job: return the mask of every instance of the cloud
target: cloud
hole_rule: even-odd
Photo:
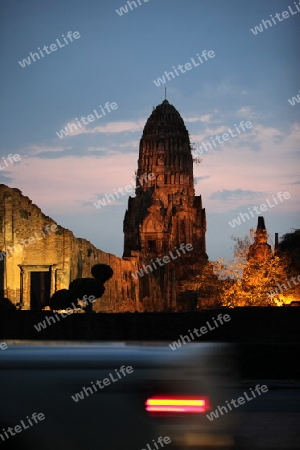
[[[72,148],[68,146],[61,146],[43,145],[33,145],[26,147],[26,149],[23,149],[27,155],[34,156],[39,155],[45,153],[50,153],[48,152],[55,153],[63,152],[70,149]]]
[[[126,142],[124,144],[124,142],[119,145],[122,148],[131,148],[138,149],[139,144],[139,140],[133,140]]]
[[[96,210],[101,212],[110,207],[123,206],[127,204],[128,200],[129,192],[122,200],[117,198],[116,194],[114,192],[110,192],[106,194],[102,193],[97,195],[97,198],[92,204]],[[79,201],[78,204],[90,210],[91,206],[91,202],[89,201]],[[95,204],[94,205],[95,202],[98,206],[97,208]],[[120,193],[119,195],[118,193],[119,197],[121,197]],[[101,203],[98,202],[100,201]]]
[[[216,86],[216,93],[219,94],[226,94],[231,93],[236,91],[236,87],[231,84],[233,83],[227,82],[223,82]]]
[[[208,175],[206,176],[199,176],[194,178],[194,183],[196,184],[200,181],[205,180],[210,178],[210,176]]]
[[[38,157],[30,157],[22,159],[18,165],[12,165],[11,174],[11,179],[8,185],[12,187],[17,187],[46,213],[50,216],[67,211],[71,214],[75,212],[85,212],[87,208],[82,206],[90,204],[90,210],[96,209],[92,202],[98,201],[98,192],[112,193],[120,187],[124,187],[132,182],[135,177],[134,172],[136,166],[137,152],[113,155],[107,155],[99,157],[92,154],[79,157],[75,156],[68,156],[62,159],[42,159]],[[128,196],[123,196],[126,202]]]
[[[254,141],[252,136],[253,128],[247,129],[243,132],[239,127],[240,135],[236,130],[233,124],[230,126],[224,125],[213,128],[206,128],[202,134],[192,134],[191,139],[195,146],[195,150],[199,149],[201,152],[200,146],[204,143],[210,143],[212,148],[208,145],[208,151],[221,151],[225,148],[235,144],[233,142],[237,137],[240,146],[247,144],[247,145],[251,145],[253,149],[257,150],[257,146]],[[225,141],[221,138],[223,133],[229,134],[229,140]],[[216,139],[218,135],[221,141],[219,144]],[[207,153],[205,152],[202,150],[203,153]],[[214,139],[215,145],[213,142]]]
[[[254,199],[260,197],[264,193],[255,191],[239,189],[231,190],[226,190],[225,188],[225,190],[213,192],[210,196],[211,199],[216,200],[223,200],[227,201],[228,200],[245,200]]]
[[[204,84],[204,88],[205,94],[209,97],[217,97],[221,95],[245,95],[248,93],[246,89],[238,87],[231,82],[229,81],[224,81],[216,85],[211,84],[207,83]]]
[[[81,153],[65,156],[68,151],[75,151],[72,147],[31,146],[31,153],[27,150],[28,156],[21,159],[20,163],[12,165],[9,172],[4,173],[9,186],[18,188],[46,213],[54,218],[56,214],[80,215],[87,220],[96,220],[98,211],[93,204],[100,198],[99,193],[112,193],[120,187],[124,188],[135,178],[134,173],[137,167],[138,149],[134,139],[123,140],[124,136],[119,134],[110,134],[108,144],[97,135],[96,143],[88,141],[89,146],[80,143]],[[201,164],[194,166],[195,188],[197,195],[202,194],[203,205],[211,215],[215,212],[219,214],[226,213],[235,208],[241,208],[253,202],[261,203],[281,190],[283,184],[287,185],[292,198],[279,205],[277,209],[282,215],[300,209],[297,203],[298,195],[299,174],[297,160],[299,133],[297,125],[281,130],[274,127],[254,123],[253,128],[219,146],[223,151],[210,150],[204,154]],[[124,203],[115,207],[126,210],[127,196],[124,196]],[[215,132],[221,127],[214,128],[210,126],[209,130]],[[260,151],[253,151],[253,142]],[[267,215],[274,213],[271,208]],[[86,149],[86,153],[82,155],[82,149]],[[112,209],[103,209],[109,213]]]
[[[13,177],[10,173],[9,171],[5,172],[4,171],[0,171],[0,183],[4,184],[11,183],[13,179]]]
[[[210,142],[212,147],[207,146],[209,152],[203,151],[204,156],[210,153],[225,151],[231,148],[245,148],[254,152],[261,152],[265,149],[273,147],[277,151],[282,151],[286,152],[289,148],[289,152],[297,156],[298,152],[298,148],[296,144],[296,138],[298,131],[297,124],[283,130],[273,127],[250,121],[252,123],[252,127],[243,131],[239,128],[240,134],[238,134],[233,122],[232,124],[206,128],[201,134],[191,134],[191,139],[197,150],[203,142]],[[237,136],[231,137],[226,141],[222,140],[220,144],[215,139],[217,135],[222,136],[223,133],[229,133],[230,135],[229,129]],[[216,144],[214,147],[212,140],[213,138]],[[285,147],[284,151],[282,148],[283,144]],[[239,123],[237,120],[237,126]]]
[[[285,184],[290,185],[299,185],[300,183],[299,179],[298,181],[287,183]]]
[[[116,134],[128,132],[140,132],[143,128],[145,124],[145,119],[141,119],[136,121],[127,121],[113,122],[109,122],[105,124],[92,127],[83,125],[81,128],[77,126],[77,130],[70,132],[69,127],[68,129],[68,124],[76,124],[76,120],[74,118],[63,127],[68,131],[68,135],[63,138],[64,139],[84,134]]]
[[[184,118],[183,119],[186,124],[187,123],[201,122],[204,123],[211,123],[213,115],[211,114],[205,114],[198,117]]]
[[[256,119],[260,118],[260,115],[256,112],[253,111],[250,106],[242,106],[237,112],[238,115],[242,117],[246,117],[248,119]]]
[[[88,146],[86,149],[89,154],[89,152],[106,153],[108,150],[108,148],[104,146]]]
[[[196,184],[196,195],[202,194],[203,204],[210,213],[216,212],[220,214],[228,212],[229,204],[231,209],[243,206],[251,201],[251,192],[264,193],[261,199],[261,203],[283,189],[283,185],[287,186],[292,199],[283,203],[278,207],[281,214],[287,214],[299,209],[298,202],[298,184],[292,184],[299,180],[298,160],[299,132],[295,126],[280,130],[274,127],[254,123],[252,129],[228,141],[221,145],[222,151],[216,151],[210,150],[203,155],[201,164],[194,165],[194,176],[209,176],[204,183]],[[246,197],[242,197],[243,192],[239,190],[241,186]],[[269,210],[267,214],[273,214],[273,210]]]
[[[118,142],[117,139],[107,141],[106,146],[90,146],[86,147],[86,153],[89,154],[104,156],[107,155],[115,155],[127,153],[136,152],[139,147],[139,140],[134,140],[126,141],[118,136]],[[82,149],[81,152],[82,154]]]

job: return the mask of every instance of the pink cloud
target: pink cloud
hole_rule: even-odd
[[[14,180],[8,185],[18,188],[35,203],[47,214],[67,211],[71,213],[83,209],[82,203],[91,202],[91,209],[95,209],[92,202],[97,200],[97,194],[104,193],[112,193],[114,189],[130,184],[134,176],[137,155],[134,153],[107,156],[99,158],[91,156],[79,157],[72,156],[56,159],[44,159],[31,157],[23,158],[19,164],[11,167],[10,175]]]

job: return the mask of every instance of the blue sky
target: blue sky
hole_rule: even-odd
[[[174,67],[186,64],[203,51],[213,50],[216,56],[167,82],[169,100],[181,114],[196,146],[240,123],[250,121],[253,127],[204,153],[200,164],[195,164],[196,193],[202,195],[207,215],[207,252],[211,260],[232,255],[231,235],[243,236],[257,224],[257,216],[233,228],[227,223],[253,207],[266,202],[279,192],[289,192],[291,197],[263,213],[272,240],[276,230],[281,235],[299,227],[299,159],[300,103],[293,106],[287,101],[300,92],[299,44],[300,40],[300,16],[293,1],[277,0],[252,1],[232,0],[140,0],[141,4],[121,16],[115,11],[127,3],[123,0],[62,0],[8,0],[3,0],[0,7],[1,25],[0,48],[2,65],[1,80],[0,164],[4,162],[10,153],[21,155],[21,160],[0,170],[0,182],[19,189],[59,224],[72,230],[76,236],[88,239],[100,249],[121,256],[123,249],[123,220],[128,198],[124,197],[98,210],[93,203],[103,196],[131,183],[137,164],[139,140],[146,120],[154,107],[164,99],[164,89],[152,82]],[[55,134],[75,120],[99,110],[107,102],[117,102],[118,108],[61,139]],[[42,48],[63,40],[69,31],[79,31],[80,37],[24,67],[17,63]],[[278,13],[288,10],[289,5],[295,13],[256,34],[249,30]]]

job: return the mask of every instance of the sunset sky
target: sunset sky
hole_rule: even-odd
[[[194,169],[196,195],[201,194],[207,217],[207,253],[211,260],[232,256],[232,235],[242,237],[257,224],[257,216],[234,228],[228,223],[241,214],[272,199],[280,192],[288,192],[290,197],[267,209],[263,214],[273,244],[275,231],[281,236],[299,227],[299,192],[300,184],[299,161],[300,102],[293,106],[287,101],[300,93],[300,14],[292,0],[151,0],[136,0],[137,8],[130,9],[124,0],[43,0],[2,0],[0,8],[1,33],[0,48],[2,65],[1,76],[0,182],[19,189],[60,225],[73,231],[76,236],[87,239],[102,250],[121,256],[123,249],[123,220],[129,195],[98,209],[92,204],[105,195],[131,183],[137,166],[139,140],[145,123],[153,108],[164,100],[164,86],[157,87],[155,81],[164,74],[197,59],[204,50],[214,52],[215,57],[189,69],[167,82],[167,98],[182,115],[195,147],[235,128],[242,121],[250,121],[253,127],[205,152]],[[60,139],[57,135],[67,124],[100,111],[107,102],[116,103],[118,107],[66,136]],[[251,31],[263,21],[286,10],[289,14],[256,34]],[[34,62],[29,56],[46,46],[49,51]],[[7,158],[9,154],[20,154],[20,161],[12,164]],[[129,11],[121,16],[115,11],[126,4]],[[78,33],[72,42],[66,36],[69,31]],[[21,62],[28,57],[31,64]]]

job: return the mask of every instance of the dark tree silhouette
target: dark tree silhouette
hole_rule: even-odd
[[[105,264],[97,264],[92,267],[91,272],[92,276],[99,281],[100,281],[103,283],[104,283],[110,279],[113,275],[113,270],[109,265]]]
[[[65,289],[60,290],[53,294],[50,300],[50,307],[52,310],[65,309],[71,307],[78,306],[78,300],[86,300],[86,307],[84,308],[86,312],[92,312],[92,299],[101,298],[105,291],[104,283],[113,276],[113,270],[108,264],[97,264],[92,267],[91,272],[94,278],[77,278],[72,281],[69,286],[69,290]]]
[[[299,273],[300,267],[300,229],[296,229],[291,233],[286,233],[282,238],[279,244],[279,251],[284,254],[288,256],[289,260],[289,271],[295,273]]]
[[[4,312],[16,311],[16,307],[8,298],[4,297],[0,297],[0,311],[1,313]]]
[[[52,295],[52,296],[50,300],[50,306],[51,310],[57,310],[69,308],[74,308],[74,305],[77,306],[77,299],[72,297],[70,291],[66,289],[62,289],[57,291]]]
[[[102,296],[105,290],[103,285],[104,284],[93,278],[77,278],[71,282],[69,286],[69,290],[73,298],[83,300],[86,295],[88,297],[93,295],[96,299]]]

